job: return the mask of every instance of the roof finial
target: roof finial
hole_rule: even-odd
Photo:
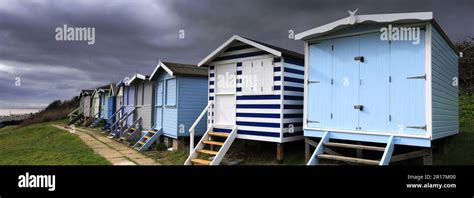
[[[348,10],[348,12],[350,15],[351,16],[355,16],[355,15],[358,10],[358,8],[357,8],[353,11]]]
[[[356,20],[356,18],[355,14],[357,13],[358,9],[358,8],[353,11],[348,10],[349,15],[350,13],[349,20],[350,24],[355,24]]]

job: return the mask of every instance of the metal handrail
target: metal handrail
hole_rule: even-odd
[[[189,130],[190,134],[190,155],[194,149],[194,140],[195,128],[202,119],[207,112],[213,112],[210,110],[212,107],[213,103],[214,102],[210,101],[209,102],[207,105],[196,120],[195,121],[192,126],[191,126]],[[212,114],[209,115],[212,117]]]

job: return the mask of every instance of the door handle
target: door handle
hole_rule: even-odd
[[[359,111],[363,111],[363,105],[354,105],[354,109],[358,109]]]

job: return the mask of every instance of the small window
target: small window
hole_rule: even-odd
[[[261,59],[259,60],[255,60],[247,61],[243,62],[242,67],[242,89],[243,95],[266,95],[273,94],[273,90],[274,82],[273,78],[274,72],[273,63],[272,59]]]
[[[156,106],[162,106],[163,104],[163,98],[164,94],[163,83],[164,85],[163,81],[158,81],[157,83],[156,100]]]
[[[165,105],[170,106],[176,106],[176,79],[172,78],[174,79],[170,79],[166,80],[166,96]]]
[[[137,84],[136,93],[137,96],[136,101],[137,106],[142,106],[143,104],[143,84]]]

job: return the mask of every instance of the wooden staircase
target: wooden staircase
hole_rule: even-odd
[[[68,125],[73,125],[71,124],[78,125],[79,125],[84,122],[85,117],[82,115],[84,114],[80,114],[78,115],[74,118],[69,121]]]
[[[115,129],[115,133],[110,133],[108,137],[111,138],[119,138],[119,141],[124,141],[130,144],[132,144],[136,143],[137,139],[140,139],[142,127],[142,118],[140,117],[134,121],[128,128],[123,127],[119,127],[116,131]]]
[[[320,165],[321,160],[333,161],[344,162],[351,164],[372,165],[388,165],[390,161],[394,149],[394,145],[393,136],[388,136],[387,138],[386,147],[374,146],[369,146],[365,145],[344,143],[330,142],[331,132],[325,132],[320,142],[316,148],[310,159],[306,165]],[[381,158],[377,160],[343,156],[333,151],[332,148],[336,148],[357,149],[375,151],[381,153]]]
[[[212,125],[203,136],[201,140],[190,154],[186,161],[184,165],[219,165],[228,150],[235,139],[237,135],[237,129],[235,125],[230,133],[218,132],[212,132],[213,128]]]
[[[157,139],[159,136],[163,134],[161,128],[160,130],[150,129],[145,135],[141,137],[139,141],[133,145],[133,148],[139,151],[143,151],[148,149]]]
[[[118,134],[120,135],[119,141],[131,141],[132,136],[136,133],[139,133],[139,129],[137,128],[132,127],[128,130],[124,131],[122,135]]]
[[[123,110],[123,106],[122,106],[109,117],[111,118],[108,118],[106,123],[102,128],[103,131],[109,132],[113,132],[113,128],[115,124],[121,120],[119,117],[119,115],[121,115]]]

